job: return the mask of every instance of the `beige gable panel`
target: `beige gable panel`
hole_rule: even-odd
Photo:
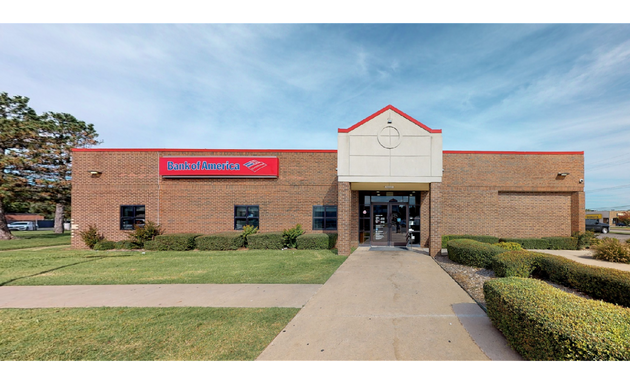
[[[391,109],[387,109],[349,132],[339,132],[338,137],[338,180],[352,182],[407,182],[416,183],[441,182],[442,176],[442,140],[441,133],[431,133],[420,126]]]

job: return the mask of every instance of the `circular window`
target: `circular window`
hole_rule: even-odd
[[[386,126],[381,129],[377,136],[379,144],[385,148],[390,149],[396,148],[401,142],[401,135],[399,131],[395,127],[391,126]]]

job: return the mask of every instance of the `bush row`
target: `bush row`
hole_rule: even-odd
[[[530,277],[534,275],[538,275],[555,283],[571,287],[587,294],[595,299],[600,299],[611,303],[630,307],[630,272],[607,268],[591,266],[580,263],[558,256],[522,250],[518,251],[508,251],[495,246],[464,239],[450,240],[447,246],[449,259],[462,264],[478,267],[492,269],[498,277]]]
[[[185,251],[194,249],[203,250],[236,250],[244,245],[244,239],[241,233],[226,232],[208,235],[194,234],[182,234],[160,235],[151,240],[144,242],[144,249],[148,250],[169,251]],[[312,233],[296,237],[297,249],[333,249],[336,245],[337,233]],[[255,233],[247,236],[249,249],[281,249],[285,246],[286,240],[282,232],[274,232],[270,233]],[[125,249],[134,249],[138,248],[133,241],[124,241],[114,242],[103,240],[94,246],[94,250]]]
[[[507,251],[498,247],[465,239],[448,241],[447,247],[450,259],[460,263],[480,267],[491,268],[500,279],[491,280],[483,286],[489,316],[495,326],[503,332],[511,346],[524,357],[533,360],[624,360],[630,357],[628,337],[630,329],[630,310],[612,304],[630,307],[630,273],[613,269],[590,266],[557,256],[523,250]],[[547,284],[533,279],[522,279],[537,276],[555,283],[574,288],[594,298],[608,303],[585,299],[566,293]]]
[[[493,261],[492,268],[498,277],[529,277],[533,275],[538,275],[555,283],[571,287],[587,294],[595,299],[603,300],[615,304],[630,307],[630,272],[607,268],[591,266],[580,263],[558,256],[526,251],[511,251],[496,256]]]
[[[574,250],[578,249],[578,241],[582,238],[576,237],[554,237],[532,238],[499,238],[491,236],[461,235],[447,235],[442,237],[442,248],[445,248],[450,240],[459,239],[467,239],[474,240],[479,242],[491,244],[507,242],[520,244],[524,249],[542,249],[565,250]]]
[[[610,304],[582,298],[562,291],[543,282],[532,279],[514,278],[490,280],[483,285],[488,314],[493,323],[505,336],[511,346],[523,357],[530,360],[630,360],[630,310]]]
[[[493,262],[494,256],[507,251],[507,250],[491,244],[484,243],[469,239],[457,239],[451,240],[447,243],[448,258],[461,264],[484,268],[490,268]]]

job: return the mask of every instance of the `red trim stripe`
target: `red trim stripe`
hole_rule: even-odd
[[[535,151],[476,151],[454,150],[444,150],[443,153],[446,154],[499,154],[522,155],[584,155],[584,151],[564,152],[551,151],[547,152]]]
[[[164,149],[150,148],[146,149],[130,148],[74,148],[72,152],[244,152],[251,153],[255,152],[262,153],[271,153],[275,152],[286,153],[336,153],[338,150],[298,150],[276,149],[198,149]]]
[[[237,152],[254,153],[252,152],[267,153],[277,152],[284,153],[337,153],[337,150],[298,150],[276,149],[210,149],[165,149],[149,148],[145,149],[131,148],[74,148],[73,152]],[[443,150],[443,154],[501,154],[524,155],[584,155],[584,151],[560,152],[548,151],[550,152],[534,151],[479,151],[457,150]]]
[[[410,116],[398,109],[391,105],[389,105],[359,122],[355,124],[349,128],[345,129],[339,128],[338,131],[340,133],[346,133],[351,131],[362,125],[368,121],[374,118],[387,110],[391,110],[399,114],[407,119],[412,122],[418,125],[430,133],[441,133],[443,130],[432,129]]]

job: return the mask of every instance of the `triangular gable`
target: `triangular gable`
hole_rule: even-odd
[[[392,105],[389,105],[350,127],[345,129],[341,128],[337,129],[339,133],[347,133],[352,131],[385,112],[391,110],[397,113],[405,118],[411,122],[419,126],[425,130],[430,133],[441,133],[443,130],[432,129],[424,124],[403,112]]]

